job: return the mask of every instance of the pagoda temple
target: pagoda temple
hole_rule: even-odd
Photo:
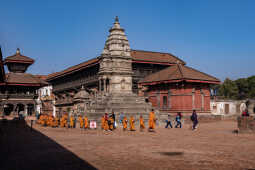
[[[38,96],[37,91],[40,87],[48,84],[46,82],[34,75],[26,73],[27,68],[34,63],[33,59],[23,55],[20,53],[20,49],[18,48],[15,54],[11,56],[7,57],[3,60],[2,53],[0,53],[0,69],[1,73],[0,82],[0,115],[33,115],[35,112],[36,100]],[[4,65],[6,65],[9,71],[8,73],[5,73]]]

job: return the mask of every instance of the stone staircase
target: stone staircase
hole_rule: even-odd
[[[147,121],[150,110],[151,111],[152,107],[151,103],[147,103],[144,98],[132,93],[125,93],[123,94],[106,94],[97,96],[92,104],[87,108],[87,112],[86,113],[88,116],[90,120],[95,120],[99,123],[101,119],[100,118],[106,113],[110,114],[114,112],[116,116],[116,120],[119,120],[119,116],[121,112],[122,113],[128,118],[132,115],[137,120],[139,120],[140,115],[143,115],[144,120]]]

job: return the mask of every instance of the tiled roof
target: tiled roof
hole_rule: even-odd
[[[33,59],[26,56],[21,55],[20,53],[17,53],[11,56],[6,57],[4,60],[5,63],[10,62],[15,62],[26,63],[30,63],[30,64],[34,63],[34,60]]]
[[[141,61],[145,62],[149,62],[161,64],[174,64],[178,62],[183,64],[187,64],[186,63],[177,57],[169,53],[153,52],[149,51],[135,50],[131,50],[131,55],[134,63],[135,62],[141,62]],[[74,66],[68,68],[62,71],[50,74],[51,75],[48,75],[47,81],[49,81],[62,76],[78,71],[92,64],[97,64],[99,60],[99,58],[96,58],[89,60]]]
[[[34,76],[43,80],[46,80],[48,76],[46,75],[34,75]]]
[[[42,79],[38,78],[38,77],[31,74],[25,73],[13,73],[11,72],[6,74],[6,83],[9,84],[25,84],[29,85],[34,84],[41,86],[42,85],[47,85],[48,83]]]
[[[87,67],[88,66],[92,64],[96,64],[97,63],[99,59],[98,58],[94,58],[94,59],[89,60],[85,62],[79,64],[68,68],[62,71],[53,73],[49,75],[48,74],[47,81],[48,81],[62,76],[68,74],[75,72]]]
[[[156,52],[148,51],[136,50],[132,50],[131,53],[132,59],[136,61],[143,61],[154,62],[163,63],[176,64],[178,62],[183,64],[187,64],[184,61],[173,55],[169,53]]]
[[[205,73],[199,71],[187,66],[180,64],[176,64],[153,74],[149,75],[139,82],[141,84],[146,84],[151,83],[155,84],[163,82],[167,82],[186,81],[194,81],[194,82],[198,81],[205,82],[209,83],[216,84],[220,83],[220,80],[216,78]]]

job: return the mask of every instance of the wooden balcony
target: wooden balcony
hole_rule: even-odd
[[[11,98],[20,99],[37,99],[38,97],[38,95],[36,94],[0,94],[0,99],[13,99]]]

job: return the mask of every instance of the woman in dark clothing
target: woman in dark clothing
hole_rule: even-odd
[[[191,120],[193,123],[192,130],[195,130],[197,127],[198,122],[196,110],[193,110],[192,117],[191,115]]]

